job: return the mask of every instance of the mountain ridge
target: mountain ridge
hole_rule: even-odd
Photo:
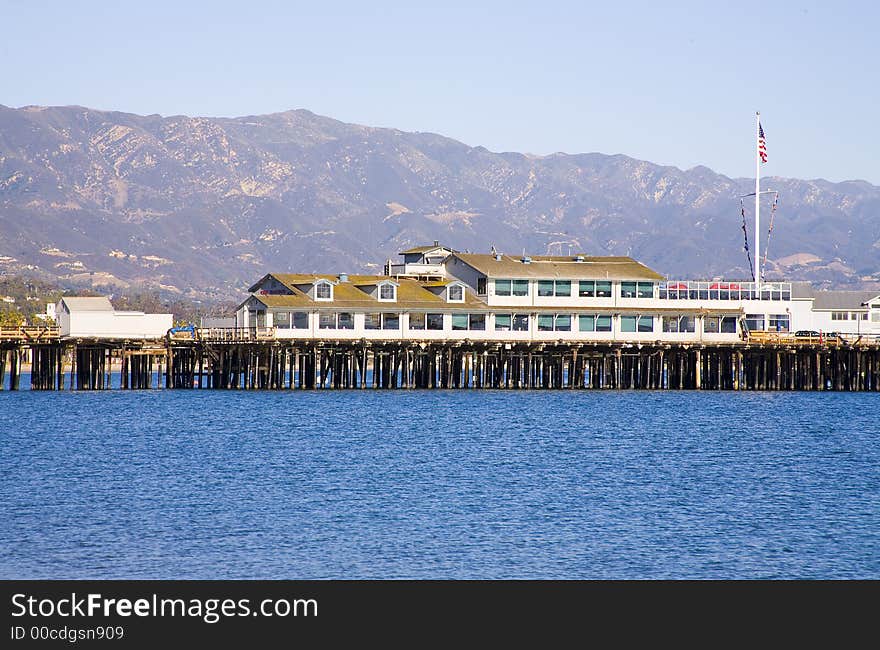
[[[232,118],[144,115],[79,107],[0,107],[0,273],[27,272],[95,286],[142,286],[194,296],[232,296],[266,271],[376,271],[382,261],[407,246],[437,239],[460,249],[544,252],[630,255],[667,275],[683,277],[748,277],[737,198],[753,190],[754,179],[726,177],[701,164],[687,170],[616,154],[558,152],[542,156],[473,147],[442,135],[346,123],[302,109]],[[866,181],[801,180],[768,176],[763,186],[779,190],[781,198],[770,247],[768,278],[783,275],[837,287],[880,288],[880,188]]]

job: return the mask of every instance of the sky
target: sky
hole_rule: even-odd
[[[760,110],[770,158],[761,175],[865,181],[880,185],[880,35],[880,3],[866,2],[562,2],[551,0],[524,2],[382,2],[163,1],[123,2],[0,0],[0,104],[16,107],[28,105],[77,105],[144,114],[218,116],[254,115],[300,108],[348,122],[438,133],[491,150],[537,154],[595,152],[626,155],[686,169],[701,164],[733,177],[755,177],[755,111]]]

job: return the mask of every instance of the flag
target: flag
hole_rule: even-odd
[[[766,163],[768,159],[767,152],[765,137],[762,126],[761,126],[759,121],[758,126],[759,130],[758,137],[758,154],[760,158],[762,163]]]

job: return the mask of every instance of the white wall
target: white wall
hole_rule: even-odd
[[[173,324],[173,318],[171,314],[146,314],[139,312],[119,312],[99,311],[89,312],[85,311],[66,314],[62,311],[59,315],[59,325],[61,329],[61,336],[96,338],[159,338],[164,337]]]

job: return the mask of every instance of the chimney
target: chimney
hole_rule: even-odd
[[[434,240],[433,243],[434,246],[439,246],[439,240]]]
[[[339,282],[342,283],[347,282],[349,281],[349,277],[347,273],[340,273],[339,276]]]
[[[502,262],[502,254],[500,253],[496,253],[494,257],[495,260],[500,262],[501,260]]]

